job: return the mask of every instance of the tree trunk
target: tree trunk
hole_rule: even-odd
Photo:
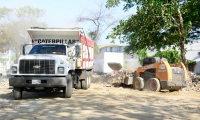
[[[185,48],[185,44],[184,46],[185,42],[184,37],[181,37],[180,40],[180,47],[181,57],[182,61],[188,71],[188,67],[187,62],[185,55],[186,53]]]
[[[181,57],[182,61],[188,71],[188,67],[187,62],[185,55],[186,54],[185,45],[185,30],[183,26],[183,21],[182,14],[179,7],[178,9],[177,7],[177,10],[179,18],[179,25],[178,29],[179,31],[180,37],[179,41],[180,39],[179,43],[180,41],[180,45]],[[177,6],[178,4],[178,2],[176,1]]]

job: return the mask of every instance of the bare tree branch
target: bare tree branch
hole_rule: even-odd
[[[77,18],[77,22],[90,22],[94,24],[94,28],[91,28],[94,30],[90,31],[94,33],[93,40],[97,42],[98,42],[98,41],[103,33],[109,28],[114,25],[114,24],[118,22],[118,20],[114,20],[110,19],[113,17],[111,17],[112,15],[112,11],[106,8],[105,5],[105,1],[99,3],[95,3],[97,4],[99,8],[98,11],[88,11],[87,15],[83,15],[83,13]]]

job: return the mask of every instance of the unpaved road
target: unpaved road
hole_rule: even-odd
[[[73,92],[72,98],[62,98],[62,93],[23,93],[23,100],[13,100],[12,89],[9,89],[7,85],[2,82],[0,88],[0,120],[63,120],[110,120],[114,119],[121,120],[165,120],[169,119],[184,120],[195,120],[200,119],[200,93],[198,92],[187,91],[171,92],[160,92],[140,91],[134,90],[130,88],[116,87],[105,87],[101,84],[91,84],[91,88],[87,90],[78,90],[74,89]]]

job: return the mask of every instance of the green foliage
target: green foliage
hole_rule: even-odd
[[[122,2],[125,3],[123,10],[126,11],[128,10],[135,5],[141,2],[144,2],[141,0],[107,0],[106,8],[107,6],[107,8],[116,7]]]
[[[97,54],[99,53],[99,48],[96,42],[94,42],[94,53]]]
[[[178,29],[174,27],[173,21],[171,21],[171,13],[167,11],[174,11],[171,6],[166,7],[159,2],[148,2],[150,3],[137,8],[137,13],[136,15],[132,15],[128,20],[121,20],[119,25],[114,28],[113,27],[113,32],[106,37],[114,39],[117,38],[116,36],[124,42],[128,43],[129,44],[128,48],[129,47],[133,49],[128,49],[133,53],[144,48],[152,50],[156,49],[157,50],[161,50],[159,49],[164,48],[167,46],[176,45],[174,46],[179,46],[179,31],[176,30]]]
[[[107,8],[114,7],[118,6],[118,5],[120,2],[120,0],[107,0],[106,6]]]
[[[181,0],[179,1],[173,0],[169,1],[163,0],[118,0],[107,0],[107,7],[113,7],[117,6],[121,2],[125,2],[124,10],[128,10],[135,5],[137,5],[137,13],[131,16],[126,20],[121,20],[120,22],[107,37],[108,39],[110,38],[114,40],[119,38],[123,42],[128,44],[126,52],[132,54],[142,49],[155,50],[165,49],[168,46],[173,46],[174,50],[177,47],[180,51],[182,61],[186,64],[185,53],[185,44],[192,42],[187,38],[190,37],[190,39],[192,34],[195,30],[195,28],[198,28],[198,24],[200,27],[200,4],[197,0],[185,1]],[[192,10],[189,9],[192,8]]]
[[[11,9],[4,7],[2,8],[0,8],[0,19],[3,18],[11,12],[12,12],[12,9]]]
[[[196,64],[196,61],[191,60],[187,60],[188,69],[189,71],[193,71],[194,73],[194,68]]]
[[[191,60],[187,60],[187,64],[190,65],[195,65],[196,63],[196,61]]]
[[[34,8],[29,6],[26,6],[22,7],[17,10],[17,15],[16,13],[17,17],[22,18],[36,19],[43,16],[44,14],[44,10],[36,8]]]
[[[143,49],[137,52],[138,59],[138,61],[142,66],[142,62],[144,58],[148,57],[148,55],[146,49]]]
[[[44,13],[43,9],[33,8],[29,6],[25,6],[18,9],[12,9],[4,8],[0,8],[0,16],[1,14],[2,13],[4,13],[4,17],[2,19],[7,22],[0,22],[0,45],[0,52],[5,52],[9,50],[11,50],[17,56],[14,58],[18,58],[21,49],[21,45],[25,43],[30,43],[31,41],[31,40],[27,32],[27,28],[33,27],[35,26],[40,27],[44,27],[47,25],[44,23],[39,21],[39,19]],[[9,17],[10,13],[12,16],[12,18]],[[2,10],[3,12],[1,12]]]
[[[154,55],[152,56],[155,57],[159,57],[166,58],[170,64],[176,63],[181,61],[181,58],[179,52],[176,50],[166,50],[164,51],[159,51]]]

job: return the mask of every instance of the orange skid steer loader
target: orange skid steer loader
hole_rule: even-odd
[[[163,90],[176,91],[186,86],[187,80],[187,71],[183,63],[181,62],[173,64],[169,64],[167,60],[165,58],[151,57],[149,58],[144,58],[143,61],[143,65],[135,70],[135,72],[127,73],[128,70],[124,70],[125,72],[123,73],[125,74],[120,77],[121,83],[128,85],[132,85],[133,87],[134,88],[138,90],[148,89],[152,91],[158,91]],[[116,63],[108,63],[108,66],[112,66],[111,67],[116,65]]]

